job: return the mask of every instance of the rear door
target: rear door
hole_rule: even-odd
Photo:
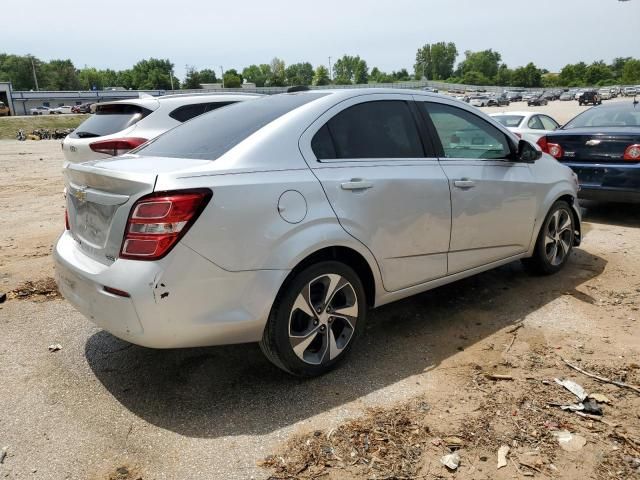
[[[512,148],[506,134],[484,119],[465,109],[433,100],[418,102],[432,130],[432,135],[438,144],[440,162],[448,179],[451,191],[452,221],[448,269],[450,274],[481,266],[525,252],[530,245],[536,213],[536,191],[529,165],[512,161]]]
[[[377,260],[381,270],[384,286],[387,291],[394,291],[446,275],[451,218],[448,181],[433,152],[431,145],[424,145],[421,139],[419,118],[412,96],[400,94],[372,94],[352,98],[333,107],[316,121],[300,138],[300,147],[307,162],[322,184],[331,205],[344,229],[370,249]]]

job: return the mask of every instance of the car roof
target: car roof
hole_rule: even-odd
[[[543,113],[535,111],[503,111],[501,112],[494,112],[489,115],[491,116],[504,115],[525,116],[536,115],[540,114],[547,115]]]
[[[137,105],[154,110],[164,104],[179,106],[193,101],[196,103],[213,102],[218,101],[222,102],[229,101],[239,101],[262,97],[263,95],[258,94],[238,93],[230,93],[223,92],[219,93],[175,94],[155,97],[153,96],[144,96],[140,98],[135,98],[103,102],[98,105],[125,104]]]

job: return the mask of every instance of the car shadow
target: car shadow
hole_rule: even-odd
[[[578,286],[599,275],[605,268],[606,260],[576,248],[563,272],[548,277],[533,277],[526,275],[519,261],[371,311],[365,333],[342,366],[318,379],[301,379],[290,376],[270,364],[255,344],[190,349],[156,350],[131,345],[101,330],[88,339],[85,349],[86,359],[96,376],[113,396],[130,411],[152,424],[189,437],[213,438],[223,436],[264,434],[291,425],[438,366],[442,361],[507,326],[519,323],[529,314],[562,295],[576,293],[575,297],[589,303],[594,300],[586,294],[575,291]]]
[[[580,205],[585,210],[582,221],[592,223],[607,224],[625,227],[640,227],[640,209],[638,204],[607,203],[581,200]]]

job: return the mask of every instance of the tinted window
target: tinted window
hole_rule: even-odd
[[[368,102],[355,105],[344,110],[335,116],[326,124],[327,129],[322,129],[317,133],[312,142],[312,147],[318,159],[336,158],[345,159],[372,158],[416,158],[425,157],[414,117],[407,103],[403,101],[390,100]],[[333,140],[334,153],[327,145],[329,140]]]
[[[78,138],[86,138],[102,136],[112,134],[123,130],[133,125],[152,112],[138,105],[126,104],[112,104],[110,105],[97,105],[95,114],[90,117],[77,128],[71,135],[71,137]]]
[[[263,127],[285,114],[303,105],[326,95],[322,94],[299,93],[297,94],[281,94],[240,102],[232,108],[221,108],[196,117],[191,121],[177,127],[158,137],[136,151],[140,155],[214,160]]]
[[[524,117],[519,115],[494,115],[493,118],[500,123],[505,126],[514,128],[519,126],[522,121]]]
[[[336,159],[336,154],[335,149],[328,126],[325,124],[316,134],[313,138],[311,145],[311,147],[318,160],[325,159]]]
[[[176,108],[168,115],[177,121],[184,122],[202,114],[236,102],[211,102],[209,103],[201,103],[186,105]]]
[[[540,115],[539,118],[542,123],[545,130],[554,130],[559,127],[558,123],[554,120],[551,118],[545,115]]]
[[[636,127],[640,126],[640,108],[635,107],[630,103],[625,105],[610,107],[598,107],[587,110],[570,121],[562,128],[565,129],[587,127]]]
[[[422,107],[427,110],[432,120],[441,143],[446,158],[495,159],[504,159],[510,155],[510,148],[506,136],[499,130],[477,116],[465,110],[441,104],[422,102]]]
[[[540,116],[534,115],[529,120],[527,126],[531,129],[544,129],[544,127],[539,117]]]

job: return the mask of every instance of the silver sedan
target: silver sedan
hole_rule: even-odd
[[[569,169],[473,107],[434,93],[377,89],[321,90],[275,95],[213,111],[172,130],[127,155],[66,166],[67,227],[54,248],[58,286],[66,298],[90,320],[122,339],[147,347],[166,348],[259,342],[266,356],[277,366],[295,375],[312,376],[328,371],[344,358],[364,329],[367,310],[520,259],[530,271],[546,275],[560,271],[581,238],[576,176]]]

